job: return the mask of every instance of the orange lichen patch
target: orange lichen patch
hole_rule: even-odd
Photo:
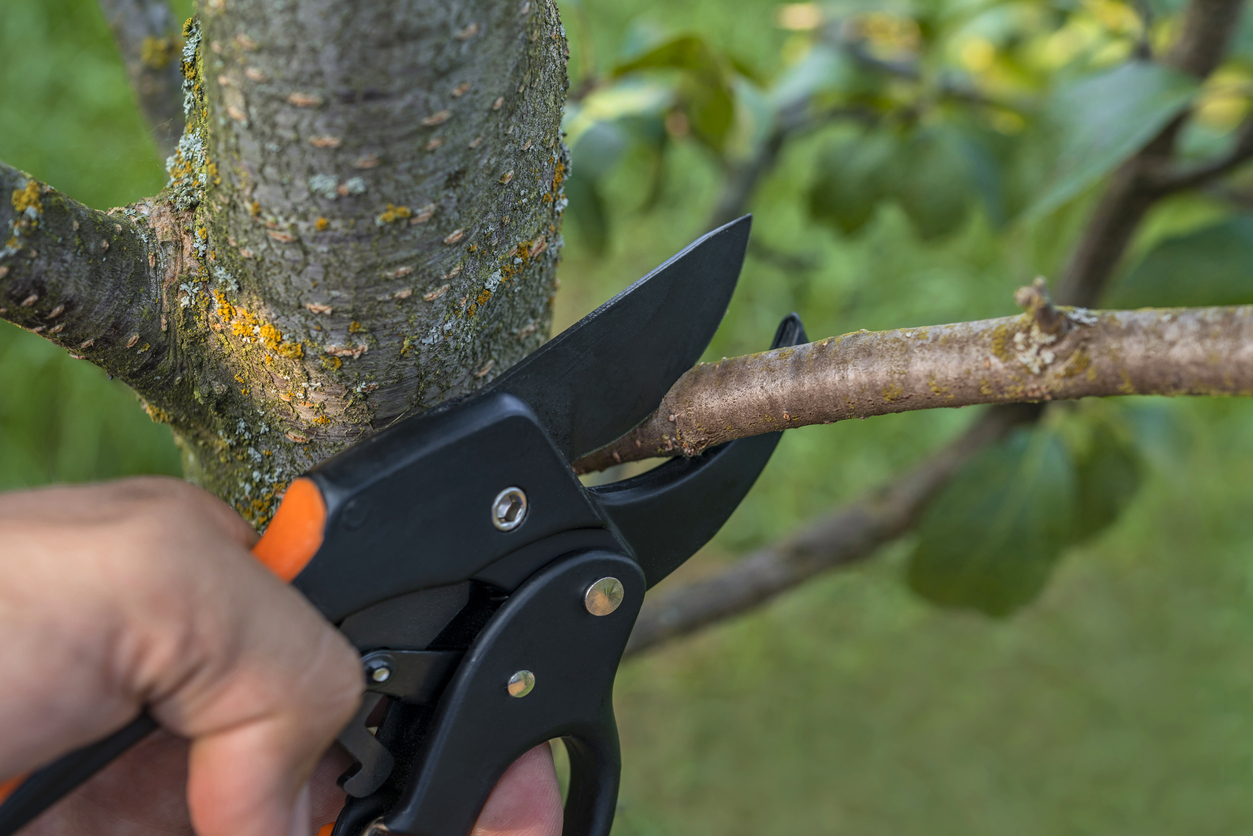
[[[300,359],[304,353],[303,344],[298,341],[286,341],[278,328],[269,323],[265,323],[253,314],[230,303],[221,291],[215,291],[214,296],[217,303],[217,313],[224,323],[230,325],[233,335],[243,337],[256,337],[267,350],[289,359]]]
[[[467,312],[469,316],[473,316],[484,304],[491,299],[492,295],[491,291],[484,289],[477,296],[470,304]]]
[[[330,224],[327,218],[323,217],[319,217],[315,222],[315,231],[322,232],[329,228]]]
[[[546,251],[548,243],[546,234],[541,233],[534,241],[526,241],[520,243],[506,255],[500,269],[502,281],[509,281],[527,269],[532,262],[537,256]]]
[[[406,206],[398,206],[388,203],[387,208],[382,214],[377,217],[376,221],[379,225],[392,223],[404,219],[409,219],[412,215],[411,210]]]
[[[260,216],[261,208],[258,201],[253,200],[249,205],[249,210],[250,216],[255,218]]]
[[[348,329],[349,333],[360,333],[365,330],[359,321],[354,321],[350,324]]]

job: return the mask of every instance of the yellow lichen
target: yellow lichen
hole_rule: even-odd
[[[885,402],[891,403],[898,399],[904,393],[904,389],[897,383],[893,383],[884,388],[882,395]]]
[[[339,357],[333,356],[324,356],[322,359],[322,364],[324,368],[332,370],[338,370],[342,367],[343,361]]]
[[[1011,358],[1011,354],[1006,345],[1011,341],[1010,330],[1007,325],[1001,324],[994,329],[991,336],[991,350],[993,355],[1004,362],[1008,362]]]
[[[408,206],[398,206],[388,203],[387,208],[377,219],[379,224],[393,223],[399,220],[411,218],[412,213]]]
[[[1071,357],[1061,372],[1063,378],[1070,378],[1075,377],[1089,370],[1091,363],[1091,359],[1087,352],[1082,349],[1078,349]]]
[[[11,198],[13,209],[19,215],[24,214],[27,209],[33,209],[36,214],[41,213],[43,208],[40,196],[40,184],[32,178],[28,180],[26,186],[22,189],[14,190]]]
[[[349,333],[360,333],[365,330],[359,321],[354,321],[350,323],[348,330]]]

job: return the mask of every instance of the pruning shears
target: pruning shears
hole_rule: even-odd
[[[615,674],[646,592],[706,544],[740,503],[775,450],[780,433],[733,441],[689,459],[675,459],[637,477],[585,488],[570,464],[620,437],[652,412],[675,381],[698,360],[724,315],[742,266],[751,220],[746,216],[708,234],[508,370],[484,390],[405,420],[349,448],[293,482],[254,554],[308,598],[359,649],[367,692],[358,714],[338,739],[356,763],[339,781],[348,796],[331,836],[466,836],[504,769],[530,748],[555,738],[563,738],[572,764],[563,833],[567,836],[606,836],[614,819],[621,759],[611,697]],[[111,737],[62,757],[0,796],[0,836],[10,836],[156,727],[146,713]],[[772,348],[806,341],[795,313],[780,324]]]

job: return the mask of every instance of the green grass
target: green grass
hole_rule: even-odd
[[[1253,404],[1195,400],[1145,410],[1141,424],[1161,428],[1148,483],[1126,517],[1098,541],[1068,556],[1042,601],[1006,623],[936,610],[914,599],[901,583],[904,543],[861,568],[826,577],[752,615],[625,665],[616,692],[625,763],[619,834],[894,834],[1228,834],[1253,828],[1253,689]],[[840,239],[806,221],[800,203],[821,135],[791,149],[754,204],[755,234],[778,249],[817,257],[813,272],[790,272],[751,258],[713,357],[764,348],[780,316],[799,309],[812,336],[1010,314],[1012,290],[1038,273],[1054,276],[1083,217],[1081,206],[1028,230],[997,231],[978,218],[950,241],[923,247],[898,211],[886,210],[858,240]],[[103,22],[91,0],[9,0],[0,5],[0,156],[96,207],[124,203],[161,187],[162,172],[129,98]],[[168,432],[149,423],[133,396],[36,337],[0,324],[0,488],[177,468]],[[753,494],[688,574],[716,568],[879,483],[959,431],[974,413],[936,411],[792,431]],[[718,179],[704,153],[687,148],[671,159],[658,211],[640,216],[639,168],[625,165],[608,184],[614,239],[607,259],[592,260],[577,230],[569,225],[557,320],[568,325],[703,231]],[[602,66],[642,31],[700,30],[766,72],[778,66],[783,36],[768,26],[774,3],[744,0],[655,5],[636,0],[584,0],[585,26],[563,5],[571,37],[592,37]],[[1196,207],[1181,201],[1149,219],[1162,234],[1190,222]]]

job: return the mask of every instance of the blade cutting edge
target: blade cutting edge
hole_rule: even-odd
[[[703,236],[504,373],[490,388],[514,394],[530,404],[563,454],[572,461],[615,440],[648,416],[679,377],[696,363],[716,331],[734,291],[745,254],[752,218],[746,215]]]

